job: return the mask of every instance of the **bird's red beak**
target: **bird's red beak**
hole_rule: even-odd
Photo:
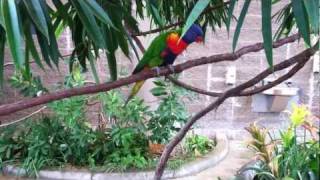
[[[199,43],[203,42],[203,37],[199,36],[196,38],[196,42]]]

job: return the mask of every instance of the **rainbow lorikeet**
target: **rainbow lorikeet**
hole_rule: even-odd
[[[154,39],[149,47],[144,54],[142,58],[137,65],[134,70],[132,74],[138,73],[144,70],[147,70],[153,68],[157,68],[157,72],[159,66],[168,66],[173,71],[172,65],[178,55],[182,53],[188,46],[190,44],[194,42],[202,42],[204,34],[200,26],[194,23],[180,40],[180,36],[182,31],[182,29],[169,31],[165,33],[161,34]],[[136,95],[146,80],[136,82],[126,102],[126,104]]]

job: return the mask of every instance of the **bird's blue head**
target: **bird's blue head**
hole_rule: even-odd
[[[193,24],[188,30],[182,38],[186,43],[190,44],[194,42],[202,42],[203,40],[204,33],[202,29],[199,25],[195,24]]]

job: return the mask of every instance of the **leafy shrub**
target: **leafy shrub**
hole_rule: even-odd
[[[187,111],[182,100],[181,100],[183,96],[192,97],[189,92],[173,85],[165,81],[158,80],[153,83],[157,86],[151,90],[154,95],[160,97],[161,101],[157,109],[153,112],[151,117],[148,123],[148,128],[151,132],[151,138],[150,136],[151,141],[158,143],[167,143],[174,133],[180,130],[181,124],[184,124],[187,120],[189,116]]]
[[[271,134],[267,129],[258,127],[256,123],[252,124],[247,129],[253,138],[249,145],[253,149],[255,150],[260,161],[255,165],[257,166],[247,168],[247,170],[254,170],[256,173],[255,177],[259,179],[291,179],[298,180],[319,179],[320,148],[318,136],[308,140],[306,131],[310,132],[311,136],[318,133],[319,129],[313,125],[310,119],[310,113],[305,106],[294,106],[293,111],[290,116],[290,126],[284,131],[279,131],[280,139]],[[297,132],[298,128],[303,128],[304,134],[302,138],[300,136]]]
[[[16,163],[26,169],[30,175],[37,175],[37,171],[43,168],[64,166],[68,164],[74,166],[88,166],[92,169],[96,169],[114,171],[114,170],[121,171],[129,169],[143,169],[156,167],[157,157],[153,156],[149,153],[148,145],[150,141],[166,143],[179,128],[175,124],[185,122],[188,117],[187,113],[181,98],[184,94],[182,90],[171,85],[163,81],[166,94],[161,95],[161,103],[156,111],[151,112],[141,99],[133,98],[125,107],[122,95],[117,91],[111,91],[93,96],[79,96],[66,99],[48,104],[50,111],[49,115],[38,119],[31,119],[25,123],[15,125],[5,129],[0,129],[0,167],[6,164]],[[87,103],[89,99],[101,102],[102,112],[106,118],[109,126],[94,131],[91,126],[87,121],[85,112]],[[84,84],[84,79],[81,75],[80,70],[75,68],[74,72],[69,76],[65,78],[64,87],[69,88],[81,86]],[[168,166],[177,168],[186,159],[182,158],[176,158]]]
[[[186,150],[186,151],[196,156],[198,156],[203,155],[207,153],[214,148],[215,144],[215,141],[208,138],[208,137],[200,135],[195,134],[186,138],[184,146]]]
[[[99,158],[101,158],[101,151],[104,150],[104,156],[110,152],[102,148],[104,143],[108,139],[108,135],[93,131],[84,120],[84,113],[83,109],[84,105],[84,98],[80,97],[76,97],[61,101],[57,101],[49,106],[55,111],[58,116],[46,117],[37,121],[31,121],[25,124],[17,131],[5,129],[1,131],[0,140],[0,158],[3,163],[9,160],[16,160],[22,162],[22,166],[31,174],[36,173],[38,169],[45,167],[58,166],[68,163],[75,165],[93,165],[105,162]],[[100,146],[100,148],[95,147]]]
[[[36,97],[39,93],[48,92],[48,91],[43,85],[39,76],[33,77],[32,74],[28,74],[24,73],[24,74],[19,73],[15,73],[11,78],[10,76],[9,82],[11,86],[17,89],[19,89],[19,91],[22,95],[27,96]]]

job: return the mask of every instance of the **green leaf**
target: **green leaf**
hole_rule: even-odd
[[[5,27],[4,22],[3,14],[2,9],[2,4],[0,1],[0,26]]]
[[[104,9],[94,0],[85,0],[84,2],[89,6],[96,17],[100,19],[100,20],[106,24],[107,24],[116,29],[116,28],[113,23],[106,11],[104,11]]]
[[[198,18],[200,15],[208,5],[210,2],[210,0],[199,0],[193,8],[191,12],[186,21],[186,23],[184,27],[183,28],[181,35],[182,38],[184,35],[191,26]]]
[[[47,8],[47,3],[46,5],[45,1],[40,1],[41,6],[43,10],[47,23],[48,27],[49,39],[49,45],[48,43],[49,49],[49,54],[52,60],[56,66],[58,68],[59,68],[58,64],[59,62],[59,58],[61,57],[58,46],[57,41],[56,39],[54,30],[52,25],[52,21]]]
[[[125,31],[130,45],[133,50],[136,57],[139,62],[140,59],[139,54],[137,49],[134,43],[132,38],[128,32],[126,31]]]
[[[38,31],[36,31],[36,33],[39,45],[41,52],[42,55],[44,60],[49,67],[52,68],[52,67],[49,55],[50,54],[49,47],[47,43],[46,38]]]
[[[244,20],[248,10],[251,0],[245,0],[243,7],[240,14],[236,28],[233,39],[232,48],[233,46],[233,51],[235,51],[238,39],[240,34],[241,28],[243,24]]]
[[[106,52],[107,59],[108,61],[108,65],[110,73],[111,79],[113,81],[117,80],[117,64],[115,54],[115,52],[118,46],[118,42],[116,38],[116,34],[113,29],[108,28],[107,27],[105,37],[106,35],[107,48],[108,52]]]
[[[152,14],[154,19],[156,23],[162,27],[164,24],[164,23],[160,15],[158,8],[158,2],[155,0],[149,0],[148,3],[151,13]]]
[[[271,14],[272,0],[263,0],[262,2],[261,0],[262,18],[262,26],[263,42],[264,48],[268,63],[271,69],[272,66],[273,68],[273,60],[272,41],[272,35]]]
[[[96,83],[99,84],[100,84],[99,76],[98,75],[96,70],[94,61],[95,59],[92,53],[91,52],[90,50],[88,54],[88,59],[90,63],[91,69]]]
[[[226,27],[229,34],[229,32],[230,28],[231,20],[233,16],[233,13],[235,5],[237,1],[238,0],[231,0],[230,5],[229,3],[228,14],[226,23]]]
[[[113,81],[117,80],[117,64],[115,54],[114,52],[108,52],[107,55],[109,69],[111,78],[112,82]]]
[[[315,34],[318,34],[319,30],[319,0],[304,0],[304,4],[306,8],[308,15],[309,18],[312,26],[312,28]]]
[[[105,46],[105,42],[104,40],[101,32],[99,26],[98,26],[94,16],[93,15],[91,10],[88,6],[84,1],[73,0],[71,1],[75,8],[82,23],[83,23],[84,27],[87,31],[89,36],[100,48],[104,48]]]
[[[26,21],[24,26],[25,42],[33,57],[36,63],[40,68],[44,70],[43,64],[41,62],[39,55],[35,46],[34,43],[32,36],[31,31],[30,21],[26,20],[24,21]]]
[[[6,37],[4,29],[0,26],[0,85],[1,89],[3,87],[4,75],[3,77],[4,73],[4,59],[5,49],[5,45]]]
[[[24,78],[24,79],[30,82],[31,82],[32,78],[31,77],[30,67],[29,60],[29,51],[28,44],[26,44],[25,49],[25,62],[24,60],[25,67],[23,71],[22,70]]]
[[[23,0],[23,1],[30,16],[37,28],[48,40],[49,38],[48,28],[45,16],[42,8],[40,4],[39,0]]]
[[[8,43],[13,57],[15,66],[19,69],[23,66],[23,55],[21,46],[22,42],[21,40],[22,40],[20,32],[19,23],[16,7],[15,2],[14,0],[2,0],[2,9],[4,20],[5,28],[6,30]]]
[[[309,24],[306,11],[302,0],[291,0],[292,8],[296,21],[298,29],[307,45],[310,46],[311,44],[310,38],[310,34]]]
[[[168,94],[167,93],[165,87],[156,87],[152,89],[151,88],[151,93],[155,96],[160,96]]]
[[[126,34],[123,29],[122,27],[120,30],[121,31],[114,31],[117,36],[118,42],[121,49],[124,54],[129,58],[130,58],[129,55],[129,51],[128,42],[126,38]]]

